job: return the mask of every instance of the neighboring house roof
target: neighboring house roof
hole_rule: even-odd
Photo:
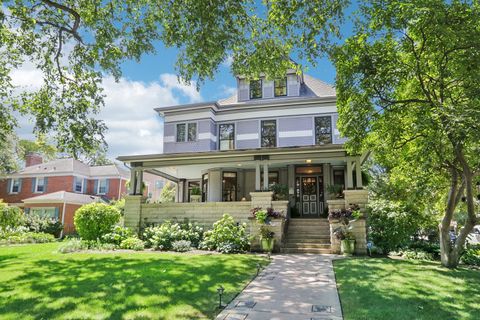
[[[218,101],[218,105],[222,106],[238,104],[252,104],[271,103],[275,101],[281,102],[279,101],[297,100],[303,98],[316,98],[335,97],[336,93],[335,88],[331,85],[323,81],[310,76],[304,73],[303,78],[303,82],[300,88],[300,96],[288,97],[280,97],[265,99],[259,99],[242,101],[238,101],[238,97],[237,93],[236,93],[229,97]]]
[[[40,203],[57,203],[84,204],[88,204],[94,202],[105,202],[99,197],[85,194],[75,193],[62,191],[51,193],[28,198],[22,201],[27,204]]]
[[[78,160],[69,158],[65,159],[57,159],[44,163],[27,167],[9,176],[30,176],[43,175],[47,176],[52,175],[79,175],[89,177],[103,177],[120,176],[127,179],[129,178],[129,171],[117,164],[101,166],[90,166]]]

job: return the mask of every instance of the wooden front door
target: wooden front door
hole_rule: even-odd
[[[323,208],[323,176],[300,176],[297,181],[300,185],[300,196],[299,203],[297,203],[298,208],[301,213],[302,217],[313,217],[311,218],[319,217],[322,212]]]

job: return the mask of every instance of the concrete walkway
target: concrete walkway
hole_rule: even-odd
[[[322,320],[343,320],[342,313],[333,270],[332,259],[339,257],[334,255],[314,255],[302,254],[292,255],[273,255],[271,264],[254,280],[248,285],[246,289],[223,310],[216,319],[221,320]]]

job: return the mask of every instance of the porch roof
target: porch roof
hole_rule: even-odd
[[[226,150],[220,150],[200,152],[161,154],[135,155],[127,156],[119,156],[117,160],[128,163],[133,167],[146,169],[151,168],[200,164],[239,163],[259,160],[280,161],[278,162],[297,160],[305,161],[307,159],[316,160],[323,159],[321,160],[332,159],[343,160],[348,156],[343,145],[322,145],[320,146],[313,146],[291,147],[269,148]]]

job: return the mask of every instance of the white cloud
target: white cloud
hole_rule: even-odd
[[[233,62],[233,57],[232,55],[228,55],[226,59],[222,62],[222,65],[227,68],[230,68]]]
[[[236,94],[237,90],[236,87],[234,87],[228,86],[223,84],[223,85],[220,86],[220,92],[219,96],[223,98],[232,96],[232,95]]]

